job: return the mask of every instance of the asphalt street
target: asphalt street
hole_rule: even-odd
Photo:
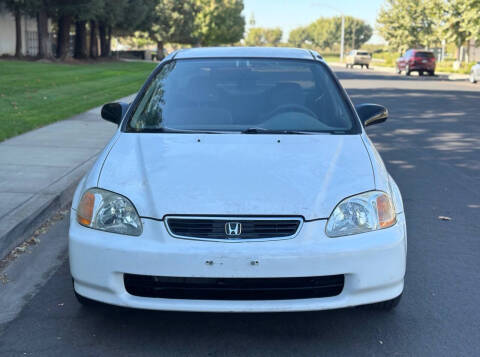
[[[298,355],[302,356],[349,355],[448,356],[480,356],[480,176],[480,85],[444,81],[427,77],[406,77],[359,70],[338,69],[337,74],[355,103],[372,102],[388,106],[391,118],[385,123],[367,129],[403,194],[409,235],[406,286],[403,299],[394,312],[379,312],[357,309],[300,313],[250,314],[222,314],[137,311],[111,308],[85,309],[78,304],[73,296],[65,249],[57,258],[58,262],[35,283],[37,293],[22,297],[26,303],[19,315],[0,330],[0,356],[98,356],[158,356],[189,355],[212,356],[237,355],[260,356]],[[67,240],[67,223],[64,219],[41,240]]]

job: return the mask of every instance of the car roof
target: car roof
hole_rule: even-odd
[[[179,50],[174,57],[176,59],[203,58],[237,58],[241,57],[250,58],[277,58],[300,59],[306,59],[315,60],[315,54],[306,49],[297,48],[275,47],[204,47],[202,48],[193,48]]]

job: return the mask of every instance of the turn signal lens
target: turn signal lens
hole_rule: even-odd
[[[92,222],[94,206],[95,202],[95,195],[92,193],[87,191],[83,196],[81,200],[77,209],[77,221],[81,224],[86,226],[90,226]]]
[[[387,228],[395,224],[396,220],[396,217],[391,200],[385,193],[376,197],[377,208],[378,220],[380,228]]]

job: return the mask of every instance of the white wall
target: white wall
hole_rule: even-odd
[[[0,55],[14,55],[15,53],[16,40],[15,21],[13,14],[9,12],[3,7],[0,4]],[[28,55],[27,50],[27,32],[34,32],[36,39],[37,27],[37,23],[36,18],[30,17],[22,16],[21,26],[22,40],[22,55]],[[48,27],[51,32],[51,22],[49,18]],[[35,40],[35,46],[38,51],[38,45]]]
[[[10,13],[9,13],[2,9],[0,9],[0,55],[6,54],[13,55],[15,54],[15,46],[16,40],[15,25],[14,16]]]

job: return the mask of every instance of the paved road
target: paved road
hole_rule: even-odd
[[[286,355],[340,355],[471,356],[480,355],[480,300],[478,293],[480,278],[480,88],[466,83],[444,82],[427,78],[408,78],[358,71],[339,70],[337,72],[355,103],[374,102],[388,106],[392,117],[386,123],[369,129],[370,135],[378,147],[392,175],[397,181],[404,195],[409,233],[409,250],[406,288],[403,301],[393,313],[372,312],[356,309],[308,313],[264,314],[237,315],[135,311],[104,309],[89,311],[79,306],[73,298],[65,255],[59,258],[65,262],[30,301],[17,318],[6,326],[0,338],[0,356],[31,355],[136,355],[140,356],[177,355],[204,355],[213,356],[234,355],[271,356]],[[42,239],[66,239],[66,222],[62,222]],[[451,221],[438,220],[438,216],[451,217]]]

